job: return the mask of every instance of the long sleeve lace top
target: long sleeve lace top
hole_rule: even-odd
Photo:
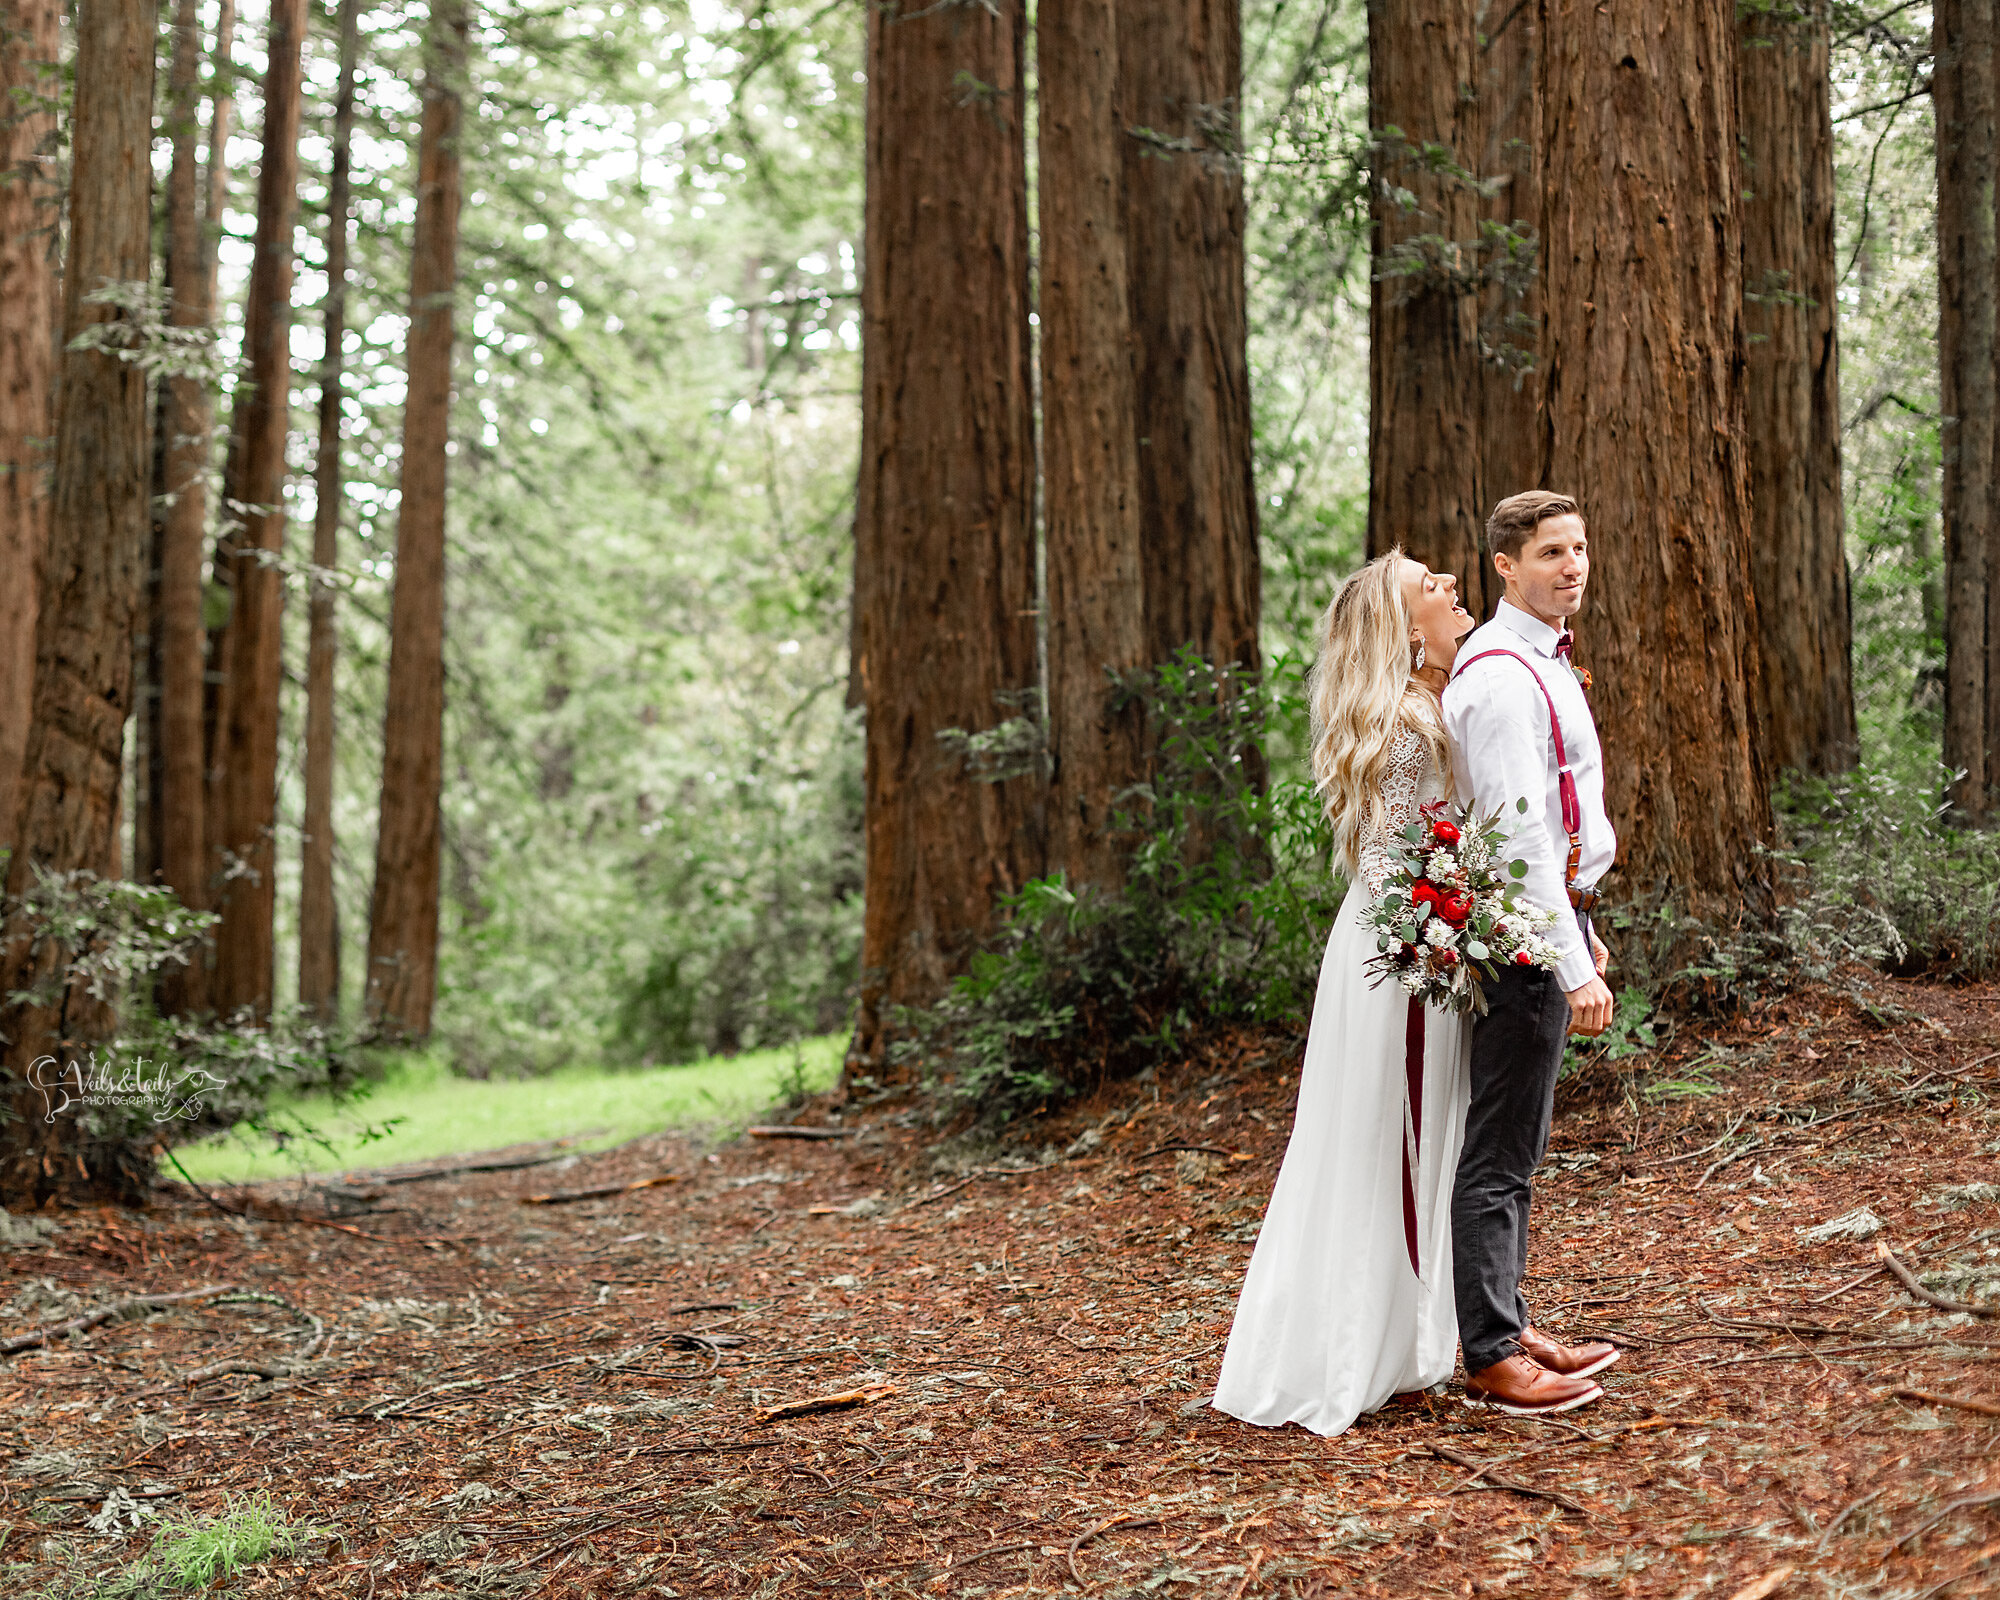
[[[1446,796],[1442,777],[1430,753],[1429,742],[1406,725],[1398,729],[1383,780],[1383,818],[1380,827],[1369,830],[1361,843],[1359,867],[1371,898],[1379,898],[1404,828],[1416,818],[1421,806]]]

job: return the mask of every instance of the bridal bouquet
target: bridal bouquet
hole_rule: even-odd
[[[1375,985],[1391,977],[1416,1000],[1454,1010],[1485,1012],[1478,976],[1493,977],[1502,964],[1554,969],[1557,951],[1544,935],[1556,920],[1555,913],[1518,896],[1515,881],[1526,874],[1525,862],[1499,860],[1505,837],[1496,812],[1482,819],[1443,800],[1422,806],[1419,818],[1403,830],[1404,847],[1384,881],[1383,893],[1363,918],[1376,932],[1378,955],[1368,965],[1379,972]]]

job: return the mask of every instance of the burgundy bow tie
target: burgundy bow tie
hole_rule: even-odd
[[[1554,648],[1554,654],[1559,659],[1570,659],[1574,638],[1573,631],[1565,630],[1559,635]]]

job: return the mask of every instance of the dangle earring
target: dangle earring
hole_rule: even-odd
[[[1425,664],[1426,656],[1424,641],[1420,637],[1416,642],[1411,669],[1413,676],[1422,670]]]

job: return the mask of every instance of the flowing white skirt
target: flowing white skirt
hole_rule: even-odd
[[[1450,1201],[1465,1125],[1469,1077],[1470,1019],[1427,1006],[1424,1015],[1422,1122],[1413,1186],[1421,1277],[1413,1270],[1406,1241],[1404,1199],[1407,995],[1391,980],[1371,990],[1374,935],[1358,921],[1370,901],[1358,884],[1346,897],[1328,939],[1302,1069],[1294,1128],[1247,1272],[1212,1406],[1263,1427],[1297,1422],[1318,1435],[1336,1435],[1398,1393],[1428,1387],[1451,1375],[1457,1339],[1451,1256]]]

